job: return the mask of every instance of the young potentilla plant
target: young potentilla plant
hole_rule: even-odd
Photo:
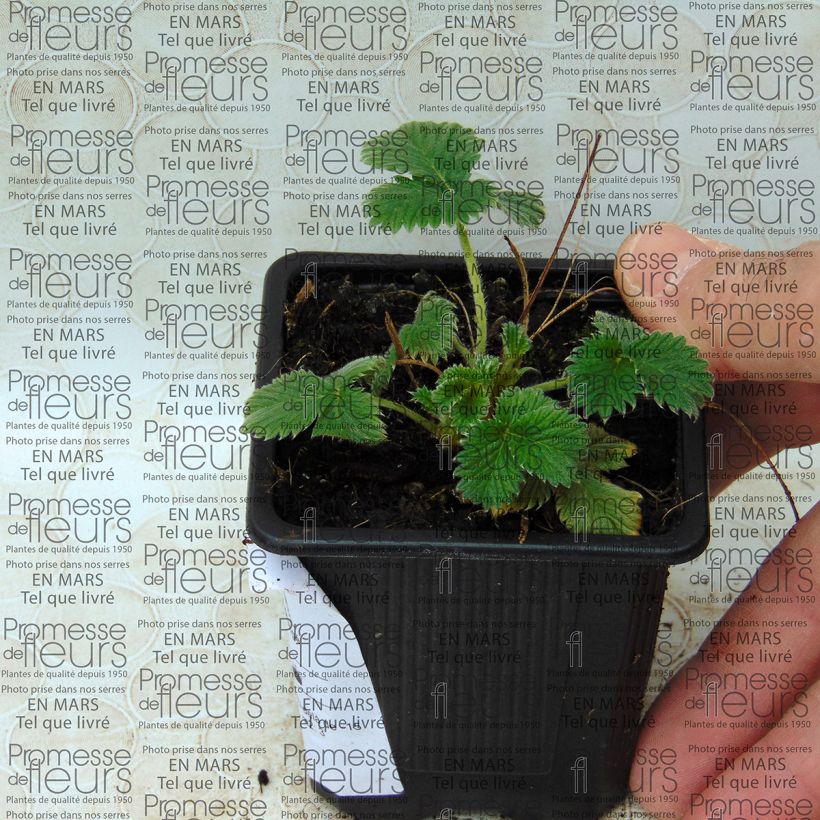
[[[467,318],[465,306],[431,290],[420,298],[413,320],[398,329],[386,315],[385,352],[356,359],[324,377],[302,369],[283,374],[255,392],[247,403],[243,430],[256,437],[276,440],[304,432],[374,446],[386,440],[385,413],[399,413],[422,427],[435,440],[449,444],[455,454],[454,476],[459,497],[495,515],[533,510],[553,499],[559,519],[572,532],[637,535],[641,528],[641,495],[610,480],[636,451],[635,445],[606,431],[602,425],[614,414],[629,412],[643,396],[670,410],[695,416],[713,394],[712,377],[697,350],[672,333],[646,331],[635,322],[600,311],[593,315],[591,332],[575,346],[560,377],[540,382],[529,364],[534,342],[547,327],[590,297],[595,290],[558,311],[558,300],[537,329],[529,330],[530,314],[556,253],[532,289],[521,257],[510,241],[522,280],[523,307],[519,317],[501,317],[498,339],[489,340],[484,287],[466,226],[494,207],[521,226],[535,229],[545,218],[541,199],[514,186],[471,176],[482,155],[483,139],[472,130],[453,123],[413,122],[371,140],[363,147],[362,158],[378,171],[392,172],[396,176],[370,190],[365,203],[372,224],[393,230],[454,225],[460,240],[472,295],[472,316]],[[384,395],[397,368],[408,368],[413,386],[403,403]],[[594,150],[577,195],[584,189]]]

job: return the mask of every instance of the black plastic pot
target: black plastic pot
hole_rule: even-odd
[[[275,442],[252,442],[247,528],[254,541],[269,552],[297,555],[354,628],[375,688],[405,793],[400,796],[345,798],[323,793],[355,818],[444,818],[457,811],[495,811],[512,818],[595,817],[624,798],[670,564],[691,560],[706,547],[709,529],[702,420],[675,419],[667,446],[676,456],[680,496],[691,500],[681,508],[676,526],[660,535],[632,537],[531,534],[522,546],[513,534],[337,529],[284,521],[274,510],[270,490]],[[283,309],[289,280],[316,271],[319,277],[348,272],[355,282],[368,283],[411,274],[421,267],[447,281],[465,281],[463,263],[452,258],[367,256],[316,253],[285,256],[268,269],[264,292],[265,317],[257,369],[258,386],[274,378],[283,348]],[[484,259],[483,270],[510,271],[510,260]],[[610,271],[604,266],[588,270],[591,282]],[[359,594],[355,586],[366,577],[368,594]],[[653,424],[652,410],[639,423]],[[532,260],[533,271],[544,263]]]

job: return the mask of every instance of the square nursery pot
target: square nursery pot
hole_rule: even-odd
[[[382,710],[386,731],[405,790],[402,796],[342,798],[318,788],[341,809],[357,818],[425,818],[486,811],[513,818],[596,817],[624,798],[670,565],[695,558],[706,547],[709,529],[703,421],[673,416],[647,404],[633,414],[632,426],[662,429],[660,449],[674,464],[679,496],[690,501],[679,508],[675,524],[655,534],[632,537],[531,533],[523,545],[514,531],[356,529],[321,526],[321,510],[316,512],[317,525],[306,531],[300,511],[277,513],[272,500],[272,465],[278,442],[252,441],[247,527],[252,540],[267,551],[298,556],[355,631]],[[289,255],[275,262],[267,273],[264,290],[265,317],[260,338],[256,385],[264,385],[277,374],[285,340],[283,311],[290,280],[317,271],[319,287],[332,276],[347,275],[365,291],[389,280],[408,281],[420,268],[450,284],[467,281],[463,263],[455,258],[314,253]],[[485,258],[479,262],[485,275],[517,277],[512,260]],[[590,282],[613,271],[606,264],[589,267]],[[539,271],[544,263],[535,259],[527,265]],[[368,595],[355,592],[365,582]],[[440,696],[446,691],[447,714]]]

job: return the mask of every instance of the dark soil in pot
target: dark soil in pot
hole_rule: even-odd
[[[418,426],[396,414],[385,412],[389,442],[375,446],[311,439],[309,431],[277,445],[272,498],[277,514],[294,525],[305,508],[316,508],[318,526],[394,529],[430,529],[438,531],[490,532],[516,539],[521,525],[518,513],[493,519],[481,509],[463,503],[456,494],[452,470],[440,468],[437,444]],[[420,296],[431,289],[447,295],[440,280],[422,269],[413,276],[364,286],[354,283],[348,275],[323,273],[316,297],[298,298],[302,281],[297,278],[289,286],[282,370],[306,368],[323,376],[356,357],[383,352],[390,345],[383,318],[388,311],[398,327],[411,320]],[[615,479],[626,488],[643,492],[643,535],[667,533],[679,520],[680,489],[676,474],[677,418],[652,406],[650,424],[642,411],[609,420],[606,429],[639,445],[637,453]],[[565,315],[543,333],[528,361],[540,371],[523,379],[522,385],[560,376],[566,356],[582,337],[596,309],[628,316],[621,300],[609,298],[605,303],[585,304]],[[517,317],[521,310],[520,283],[514,270],[487,283],[488,314],[491,322],[500,317]],[[531,532],[566,532],[551,503],[530,514]],[[398,368],[385,395],[406,403],[412,384],[405,368]],[[533,310],[530,328],[536,328],[552,306],[556,293],[547,291]],[[433,384],[436,375],[414,367],[413,374],[418,384]],[[471,310],[469,287],[455,285],[452,289]],[[562,306],[576,298],[571,289]],[[462,316],[460,334],[465,338]]]

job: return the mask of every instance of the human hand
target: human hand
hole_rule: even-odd
[[[820,506],[815,506],[780,542],[692,659],[673,678],[651,708],[638,741],[630,782],[635,797],[650,812],[667,818],[820,818],[820,646],[820,611],[813,588],[820,573]],[[695,236],[673,225],[658,225],[656,231],[629,236],[618,252],[617,285],[634,315],[647,329],[680,332],[706,356],[717,379],[715,403],[728,409],[753,433],[759,445],[746,438],[729,414],[707,411],[707,441],[721,443],[721,456],[710,465],[710,493],[712,497],[765,459],[785,448],[810,445],[819,440],[814,417],[820,404],[820,361],[815,356],[815,314],[820,307],[819,242],[778,253],[743,252],[730,245]]]

